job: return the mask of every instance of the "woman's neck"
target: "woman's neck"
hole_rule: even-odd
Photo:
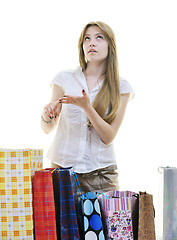
[[[87,67],[84,73],[86,78],[87,84],[89,91],[89,92],[96,87],[97,83],[98,85],[100,81],[103,80],[105,72],[105,64],[101,64],[97,65],[92,63],[89,63],[88,62]]]
[[[97,64],[88,62],[87,65],[87,67],[85,71],[85,75],[88,77],[95,77],[97,79],[101,79],[99,78],[105,74],[106,65],[106,62],[103,62],[100,64],[101,63]]]

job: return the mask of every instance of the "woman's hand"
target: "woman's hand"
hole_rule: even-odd
[[[78,96],[64,95],[65,96],[59,99],[59,103],[68,104],[72,104],[80,107],[85,110],[86,109],[87,109],[89,105],[90,107],[90,100],[84,89],[82,91],[82,96]]]
[[[43,130],[46,134],[50,133],[57,125],[59,117],[58,117],[60,114],[62,105],[59,103],[58,99],[64,95],[64,93],[63,89],[59,86],[55,84],[53,84],[52,91],[52,96],[49,104],[48,104],[44,107],[41,119],[41,126]]]
[[[58,100],[54,102],[52,102],[48,104],[44,107],[44,113],[51,119],[52,117],[56,117],[59,116],[61,109],[61,104]]]

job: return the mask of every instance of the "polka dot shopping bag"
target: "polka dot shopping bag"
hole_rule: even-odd
[[[84,226],[85,240],[103,240],[105,239],[103,231],[103,226],[101,216],[100,206],[98,201],[97,194],[98,193],[93,192],[89,192],[85,194],[83,199],[82,200],[82,207]]]
[[[76,173],[74,173],[76,185],[78,189],[78,192],[80,196],[80,201],[76,203],[77,207],[78,223],[79,221],[81,239],[88,240],[105,240],[105,238],[103,228],[100,206],[98,199],[99,194],[95,192],[87,192],[87,193],[83,195],[80,186]]]

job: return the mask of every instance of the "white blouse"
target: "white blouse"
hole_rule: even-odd
[[[88,119],[85,111],[81,108],[72,104],[62,104],[62,107],[59,119],[59,122],[54,139],[48,151],[47,156],[50,161],[63,167],[68,167],[73,166],[75,172],[84,173],[92,171],[98,169],[103,168],[116,163],[115,155],[113,147],[113,143],[107,144],[109,145],[104,144],[94,129],[89,130],[87,126]],[[83,88],[88,96],[92,104],[96,95],[99,91],[102,83],[98,84],[91,92],[89,92],[85,77],[80,66],[74,70],[68,71],[63,71],[56,75],[51,84],[55,84],[61,87],[66,95],[82,96],[82,90]],[[134,94],[132,89],[129,83],[124,79],[120,78],[120,93],[130,93],[130,98],[132,98]]]

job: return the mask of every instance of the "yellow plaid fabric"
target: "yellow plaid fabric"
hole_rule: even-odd
[[[19,149],[21,150],[4,149],[0,149],[0,213],[0,218],[1,222],[0,227],[0,240],[34,240],[33,230],[33,226],[32,189],[32,181],[31,177],[33,176],[35,171],[42,169],[43,165],[43,150]]]

